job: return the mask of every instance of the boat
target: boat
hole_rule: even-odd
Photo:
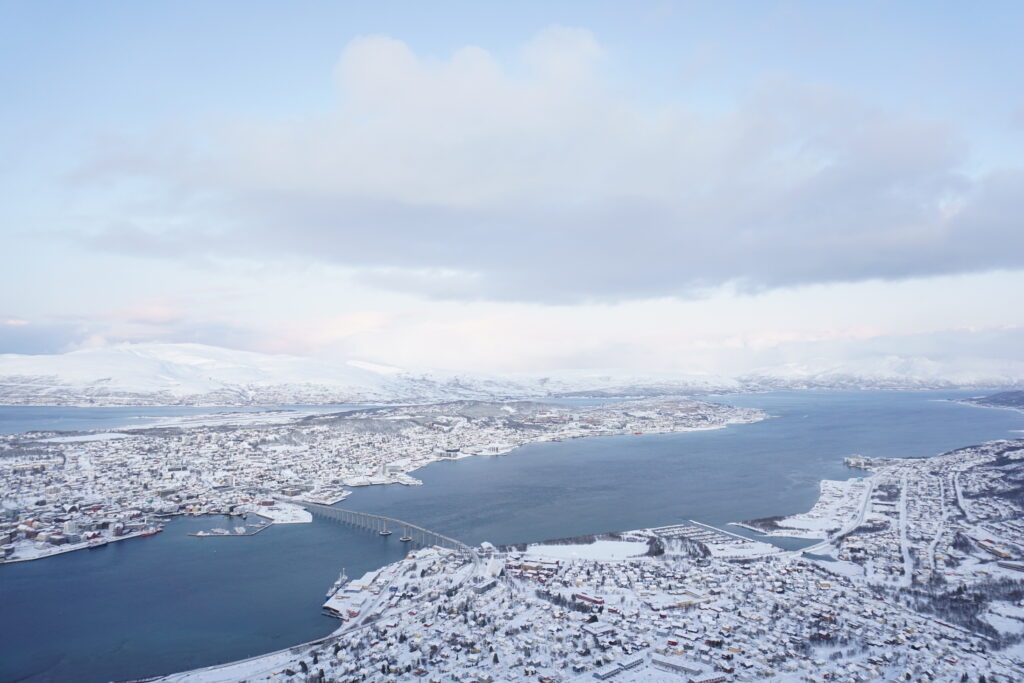
[[[99,548],[107,545],[108,541],[100,539],[92,539],[88,544],[88,549],[94,549]]]
[[[343,587],[348,580],[345,570],[343,569],[339,575],[337,579],[331,587],[327,592],[326,597],[330,598],[339,590]]]

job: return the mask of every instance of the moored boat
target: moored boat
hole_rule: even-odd
[[[330,598],[342,588],[348,580],[345,570],[343,569],[336,580],[326,594],[326,597]]]

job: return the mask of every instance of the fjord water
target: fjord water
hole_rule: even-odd
[[[425,485],[358,488],[341,507],[388,514],[470,542],[512,543],[666,524],[690,518],[714,524],[806,510],[816,499],[819,480],[862,475],[843,466],[842,458],[855,452],[878,457],[924,457],[990,439],[1022,437],[1024,413],[959,405],[938,399],[965,396],[963,392],[783,392],[716,398],[721,402],[766,409],[773,419],[719,430],[678,434],[591,438],[525,446],[506,456],[470,458],[433,464],[414,473]],[[398,541],[316,519],[313,524],[272,527],[252,538],[197,538],[185,536],[188,531],[228,525],[218,518],[174,520],[163,534],[33,562],[0,566],[0,644],[0,679],[101,681],[154,675],[246,657],[326,635],[338,623],[318,614],[323,594],[343,566],[352,578],[399,558],[405,548]]]
[[[342,506],[407,519],[468,542],[514,543],[654,526],[691,519],[715,525],[807,510],[815,503],[821,479],[844,479],[866,473],[845,467],[843,458],[857,452],[870,457],[925,457],[991,439],[1023,437],[1024,414],[957,404],[944,399],[969,395],[964,392],[813,392],[808,391],[722,396],[712,401],[762,409],[773,417],[758,423],[691,433],[593,438],[526,445],[505,456],[435,463],[415,473],[423,487],[370,487],[357,489]],[[802,541],[772,540],[789,549],[809,545]]]

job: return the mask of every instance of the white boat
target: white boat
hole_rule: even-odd
[[[343,569],[338,578],[327,592],[326,597],[330,598],[339,590],[343,587],[348,580],[345,570]]]

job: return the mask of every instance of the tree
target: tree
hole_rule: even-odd
[[[496,665],[497,664],[499,663],[499,659],[497,653],[494,653],[493,657],[492,658],[492,663]]]

